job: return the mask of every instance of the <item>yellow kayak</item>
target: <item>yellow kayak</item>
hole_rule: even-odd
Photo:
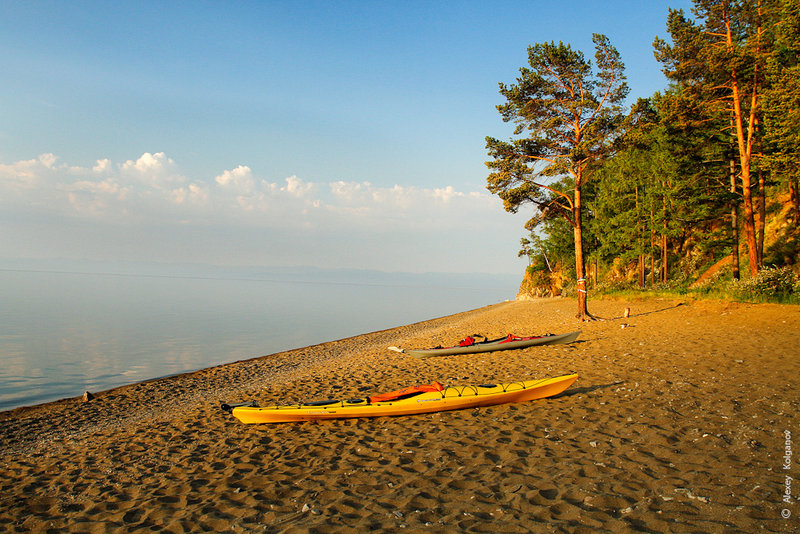
[[[328,400],[295,405],[259,407],[255,406],[237,406],[223,405],[223,409],[228,410],[243,423],[273,423],[348,418],[410,415],[487,406],[540,399],[561,393],[578,379],[577,373],[553,378],[498,384],[488,384],[472,386],[443,387],[438,384],[422,386],[413,386],[397,392],[372,397],[348,400]]]

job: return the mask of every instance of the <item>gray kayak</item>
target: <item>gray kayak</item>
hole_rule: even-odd
[[[507,337],[479,342],[470,345],[418,350],[407,350],[394,347],[388,347],[393,351],[411,355],[418,358],[424,358],[442,356],[488,352],[526,348],[534,346],[571,343],[577,339],[581,331],[577,331],[569,333],[557,335],[550,334],[542,336],[537,336],[517,338]]]

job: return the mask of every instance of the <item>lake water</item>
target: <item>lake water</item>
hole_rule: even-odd
[[[514,298],[520,277],[497,275],[415,275],[372,272],[289,269],[265,271],[221,270],[157,273],[158,269],[118,269],[114,272],[58,272],[0,268],[0,410],[81,395],[85,391],[100,391],[121,385],[202,368],[439,317]]]

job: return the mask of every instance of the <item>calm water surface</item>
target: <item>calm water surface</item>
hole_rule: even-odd
[[[340,273],[323,281],[310,281],[284,273],[280,279],[124,275],[0,270],[0,410],[81,395],[85,391],[99,391],[143,380],[193,370],[456,313],[513,298],[516,289],[513,277],[480,277],[448,279],[439,275],[394,276],[389,274]]]

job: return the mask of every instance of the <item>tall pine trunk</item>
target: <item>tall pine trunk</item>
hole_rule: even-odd
[[[730,190],[732,194],[731,205],[731,219],[732,241],[731,259],[732,261],[732,272],[734,280],[740,280],[739,238],[738,227],[738,210],[737,201],[735,197],[736,189],[735,160],[732,157],[729,164],[730,182]]]
[[[751,276],[758,274],[759,266],[758,249],[752,195],[751,160],[754,138],[754,131],[758,98],[757,86],[755,82],[757,71],[754,77],[752,92],[750,96],[750,105],[747,132],[745,132],[745,118],[741,103],[741,97],[737,70],[733,68],[731,72],[731,83],[733,110],[734,128],[736,135],[741,177],[743,200],[743,224],[748,250],[748,258]],[[725,19],[727,43],[729,50],[733,51],[733,39],[730,18]]]
[[[666,284],[668,277],[668,255],[667,240],[668,226],[667,222],[668,218],[667,199],[666,193],[662,197],[662,207],[663,229],[661,247],[662,272],[660,278],[662,283]],[[666,192],[669,184],[662,182],[662,190]]]
[[[640,254],[638,258],[638,280],[639,288],[644,290],[645,286],[645,254]]]
[[[638,262],[638,282],[640,290],[645,288],[645,260],[644,247],[645,249],[644,240],[644,227],[641,214],[639,196],[639,187],[637,184],[635,191],[635,198],[637,218],[637,238],[639,251]]]
[[[592,318],[588,312],[587,301],[585,262],[583,247],[581,204],[580,171],[576,179],[576,184],[574,190],[573,218],[574,224],[574,239],[576,270],[578,310],[577,317],[582,320],[586,320]]]
[[[656,270],[655,263],[654,242],[653,240],[654,238],[651,234],[651,250],[649,258],[650,258],[650,284],[651,288],[655,287],[655,274]]]
[[[754,276],[758,273],[759,268],[758,259],[758,249],[756,236],[753,204],[751,186],[750,165],[749,156],[741,153],[740,160],[742,165],[741,174],[741,178],[743,198],[743,225],[745,232],[745,237],[748,247],[748,261],[751,275]]]
[[[650,223],[651,227],[650,238],[650,284],[651,288],[655,286],[655,279],[656,265],[655,261],[656,241],[656,229],[655,231],[656,222],[654,217],[652,203],[650,206]]]
[[[800,218],[800,188],[798,185],[798,177],[793,177],[789,179],[789,200],[795,215],[795,224],[797,225]]]
[[[758,226],[757,228],[758,238],[757,244],[758,260],[759,267],[763,265],[763,259],[766,221],[766,199],[765,180],[763,171],[759,168],[758,173]]]

